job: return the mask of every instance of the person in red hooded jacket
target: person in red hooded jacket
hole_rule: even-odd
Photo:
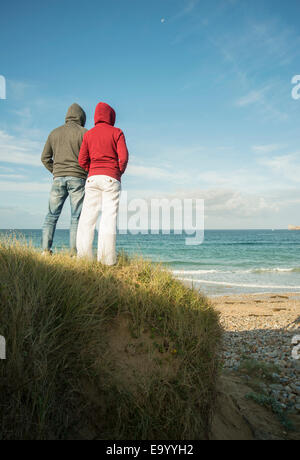
[[[115,112],[108,104],[100,102],[97,106],[95,112],[95,127],[85,134],[78,159],[79,165],[88,173],[83,206],[78,228],[77,239],[77,245],[78,257],[93,258],[92,248],[96,224],[101,210],[102,214],[99,230],[98,251],[98,260],[106,265],[114,265],[117,259],[116,252],[117,219],[121,188],[121,178],[125,171],[128,163],[128,152],[124,133],[118,128],[114,127],[116,116]]]

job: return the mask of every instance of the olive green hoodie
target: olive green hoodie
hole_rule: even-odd
[[[56,177],[62,177],[71,176],[75,177],[86,178],[88,174],[78,165],[78,157],[84,134],[87,130],[84,128],[86,120],[86,115],[82,108],[77,104],[72,104],[68,110],[64,124],[50,133],[43,151],[41,160],[45,167]]]

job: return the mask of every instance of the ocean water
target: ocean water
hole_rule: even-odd
[[[185,235],[129,235],[118,235],[117,250],[123,250],[130,254],[137,254],[155,262],[160,262],[173,271],[174,275],[186,283],[191,284],[210,295],[226,295],[242,293],[287,292],[300,292],[300,231],[272,230],[206,230],[204,243],[198,246],[185,246]],[[0,237],[9,234],[13,233],[32,242],[35,247],[40,248],[41,238],[41,230],[23,230],[14,231],[0,230]],[[69,232],[65,230],[57,230],[53,248],[57,251],[68,247]]]

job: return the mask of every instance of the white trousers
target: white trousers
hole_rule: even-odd
[[[77,235],[77,251],[79,259],[85,257],[93,260],[93,253],[92,249],[96,224],[101,210],[102,214],[99,228],[98,247],[98,261],[106,265],[113,265],[117,262],[116,247],[117,219],[120,199],[121,185],[119,181],[106,175],[98,175],[89,177],[86,183],[84,203],[79,223]]]

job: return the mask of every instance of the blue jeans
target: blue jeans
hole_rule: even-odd
[[[70,241],[70,249],[74,254],[76,251],[76,241],[78,224],[82,208],[85,192],[85,184],[86,180],[81,178],[73,177],[67,176],[69,177],[55,177],[50,194],[49,205],[49,210],[44,223],[43,228],[42,247],[45,252],[51,250],[52,245],[57,222],[61,214],[63,206],[68,196],[70,196],[71,212]]]

